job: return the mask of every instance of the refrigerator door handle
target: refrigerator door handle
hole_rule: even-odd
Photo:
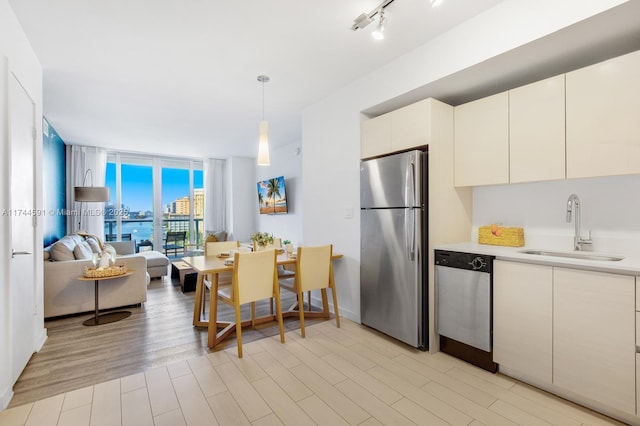
[[[415,261],[415,247],[416,243],[415,230],[415,209],[411,208],[405,208],[405,232],[406,250],[408,257],[410,261]]]
[[[416,174],[414,158],[415,157],[411,156],[407,158],[407,164],[405,169],[404,196],[404,206],[408,206],[412,207],[416,205],[415,184],[415,176]]]

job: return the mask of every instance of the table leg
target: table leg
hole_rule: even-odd
[[[121,320],[130,316],[131,312],[127,311],[123,311],[111,312],[100,315],[99,312],[99,280],[96,278],[94,286],[95,308],[94,317],[88,319],[83,322],[83,325],[88,326],[93,326],[105,324],[115,322]]]
[[[208,347],[213,348],[217,342],[217,303],[218,281],[218,273],[212,274],[212,279],[210,291],[210,307],[209,311],[208,334]]]
[[[99,280],[97,279],[96,278],[94,287],[95,305],[95,312],[94,319],[95,317],[95,322],[98,323],[99,311]]]
[[[198,271],[196,286],[196,291],[194,303],[193,326],[204,326],[208,324],[202,321],[202,309],[204,306],[203,302],[204,288],[204,274],[199,272]]]

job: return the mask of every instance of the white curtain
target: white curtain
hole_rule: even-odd
[[[68,209],[80,213],[79,215],[69,215],[67,222],[68,233],[74,233],[81,229],[102,239],[104,236],[104,202],[75,202],[73,187],[78,186],[105,186],[107,153],[105,149],[99,148],[73,145],[67,147],[67,156],[68,160],[67,175],[68,180],[67,191]]]
[[[226,225],[226,218],[225,175],[226,161],[219,159],[207,159],[204,163],[204,226],[205,232],[211,232],[224,230],[228,232]]]

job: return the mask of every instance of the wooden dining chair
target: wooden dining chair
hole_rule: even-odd
[[[321,316],[326,318],[330,317],[327,294],[327,288],[331,289],[332,293],[336,324],[339,329],[340,323],[337,296],[335,286],[332,261],[332,245],[323,245],[325,246],[302,247],[298,247],[296,262],[296,275],[292,286],[287,285],[290,283],[281,284],[283,288],[296,293],[298,298],[298,307],[301,331],[301,336],[305,337],[304,319],[305,315],[310,316]],[[311,307],[310,292],[314,290],[321,290],[323,308],[322,312],[312,312]],[[305,312],[304,308],[303,297],[303,292],[309,292],[309,297],[308,310]]]
[[[290,270],[283,266],[277,266],[278,278],[281,283],[286,286],[286,280],[292,280],[295,276],[295,271]],[[282,238],[274,238],[272,243],[260,248],[260,250],[266,250],[271,249],[282,250]],[[259,251],[257,243],[253,240],[253,251]],[[270,313],[273,314],[273,300],[270,304]]]
[[[240,244],[239,241],[223,241],[219,242],[209,242],[205,243],[204,250],[205,256],[217,256],[224,252],[227,252],[231,250],[238,250]],[[232,273],[218,273],[218,286],[231,285],[232,277]],[[213,278],[211,274],[207,274],[203,282],[206,290],[211,290],[211,283]],[[206,297],[206,291],[203,291],[201,295],[201,302],[202,310],[201,315],[205,315],[206,303],[205,304]]]
[[[279,325],[281,342],[284,343],[285,339],[279,288],[276,270],[277,253],[273,250],[264,250],[259,252],[235,253],[234,261],[232,285],[219,288],[217,296],[219,300],[234,307],[235,311],[235,326],[237,341],[238,358],[242,358],[242,336],[241,305],[248,303],[254,303],[260,300],[274,298],[276,306],[276,318]],[[252,308],[250,325],[273,320],[273,315],[259,318],[255,318],[255,310]],[[214,322],[218,319],[214,317]]]

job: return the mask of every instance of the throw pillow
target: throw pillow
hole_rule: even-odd
[[[62,261],[75,260],[74,251],[76,244],[74,240],[68,236],[66,236],[54,243],[49,252],[51,259],[55,261]]]
[[[83,241],[76,245],[74,249],[74,253],[75,259],[80,260],[84,260],[91,259],[93,253],[88,243],[84,241]]]
[[[218,240],[215,235],[210,233],[211,234],[208,234],[205,240],[205,243],[212,242],[217,242]]]

